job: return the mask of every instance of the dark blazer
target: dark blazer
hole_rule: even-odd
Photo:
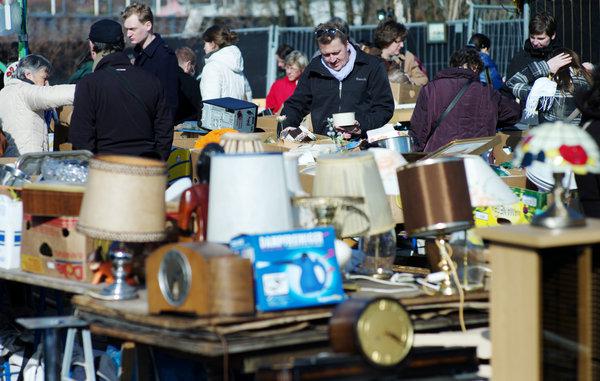
[[[179,84],[178,95],[179,99],[177,112],[174,119],[174,124],[178,124],[184,121],[198,121],[202,108],[202,100],[200,91],[199,82],[194,77],[184,72],[178,65],[178,78]]]
[[[148,72],[131,64],[128,57],[122,52],[110,54],[101,59],[93,73],[82,78],[76,85],[73,114],[69,131],[69,139],[75,149],[86,149],[96,153],[108,153],[142,156],[155,156],[166,160],[170,152],[173,136],[173,126],[171,116],[160,81]]]
[[[460,139],[490,136],[495,135],[497,126],[502,127],[513,125],[520,120],[521,112],[520,107],[514,100],[503,96],[491,86],[479,82],[479,75],[471,70],[460,68],[448,68],[438,72],[434,81],[427,84],[420,91],[411,120],[410,133],[414,141],[414,150],[419,151],[432,152],[453,140]],[[468,80],[473,81],[459,101],[431,136],[429,140],[427,139],[434,124]]]
[[[145,49],[141,49],[141,45],[137,45],[134,49],[136,55],[135,60],[135,65],[141,67],[158,77],[164,89],[168,104],[172,112],[173,117],[176,115],[178,106],[178,79],[177,75],[179,66],[175,53],[165,42],[159,34],[155,34],[155,38]]]
[[[284,126],[298,126],[304,117],[310,112],[314,132],[320,134],[327,134],[327,118],[331,117],[333,113],[346,112],[354,112],[364,135],[369,130],[381,127],[391,119],[394,111],[394,102],[386,71],[383,62],[378,58],[367,54],[357,49],[357,55],[353,69],[349,75],[341,82],[332,76],[322,63],[320,55],[312,59],[303,73],[293,94],[284,104],[281,114],[287,117]]]

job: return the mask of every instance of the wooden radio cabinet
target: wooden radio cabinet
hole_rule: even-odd
[[[477,229],[476,233],[490,243],[492,275],[490,318],[492,346],[492,372],[494,380],[596,380],[600,379],[600,222],[596,219],[587,219],[587,227],[553,230],[523,225],[514,225]]]

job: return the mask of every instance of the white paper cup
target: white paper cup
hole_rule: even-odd
[[[355,121],[355,112],[346,112],[344,113],[335,113],[332,115],[333,119],[333,122],[334,126],[341,127],[351,126],[354,125]]]

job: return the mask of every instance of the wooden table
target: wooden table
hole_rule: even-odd
[[[33,273],[25,272],[19,269],[12,269],[8,270],[4,269],[0,269],[0,279],[18,282],[35,286],[43,287],[62,291],[75,294],[84,294],[93,291],[100,291],[103,285],[95,285],[88,283],[74,281],[66,279],[47,276]]]
[[[140,298],[129,301],[106,301],[95,299],[86,294],[90,291],[99,291],[100,286],[24,272],[17,270],[0,270],[0,279],[25,283],[76,294],[71,300],[77,316],[89,322],[92,333],[144,345],[182,352],[199,357],[215,371],[223,368],[242,369],[244,373],[253,373],[263,365],[284,362],[298,356],[312,356],[324,351],[330,351],[328,340],[328,323],[333,311],[333,306],[284,311],[244,316],[204,318],[186,316],[164,315],[152,315],[148,313],[146,290],[140,290]],[[391,294],[402,301],[415,320],[416,331],[451,327],[457,331],[457,321],[448,316],[449,311],[457,312],[457,297],[423,296],[413,294]],[[485,326],[487,322],[487,292],[467,294],[466,307],[479,313],[466,320],[473,326]],[[378,295],[358,292],[352,296]]]
[[[79,316],[89,321],[93,333],[160,347],[176,349],[190,353],[210,357],[218,357],[225,353],[224,344],[226,340],[227,353],[233,354],[315,343],[325,343],[328,339],[327,325],[334,307],[311,308],[265,313],[258,313],[254,316],[220,317],[209,318],[187,317],[171,315],[152,315],[148,314],[145,290],[141,290],[139,299],[128,301],[105,301],[94,299],[86,295],[76,295],[72,300]],[[409,311],[415,316],[423,314],[427,309],[443,308],[448,309],[457,308],[457,297],[430,296],[402,300]],[[483,310],[487,309],[487,292],[467,294],[467,307]],[[434,328],[429,320],[423,320],[420,329]],[[473,320],[473,324],[486,324],[487,319],[480,316]]]

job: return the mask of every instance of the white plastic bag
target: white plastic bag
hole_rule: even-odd
[[[0,195],[0,268],[7,269],[11,269],[20,268],[21,233],[23,216],[23,210],[22,201],[14,200],[10,197],[5,195]]]

